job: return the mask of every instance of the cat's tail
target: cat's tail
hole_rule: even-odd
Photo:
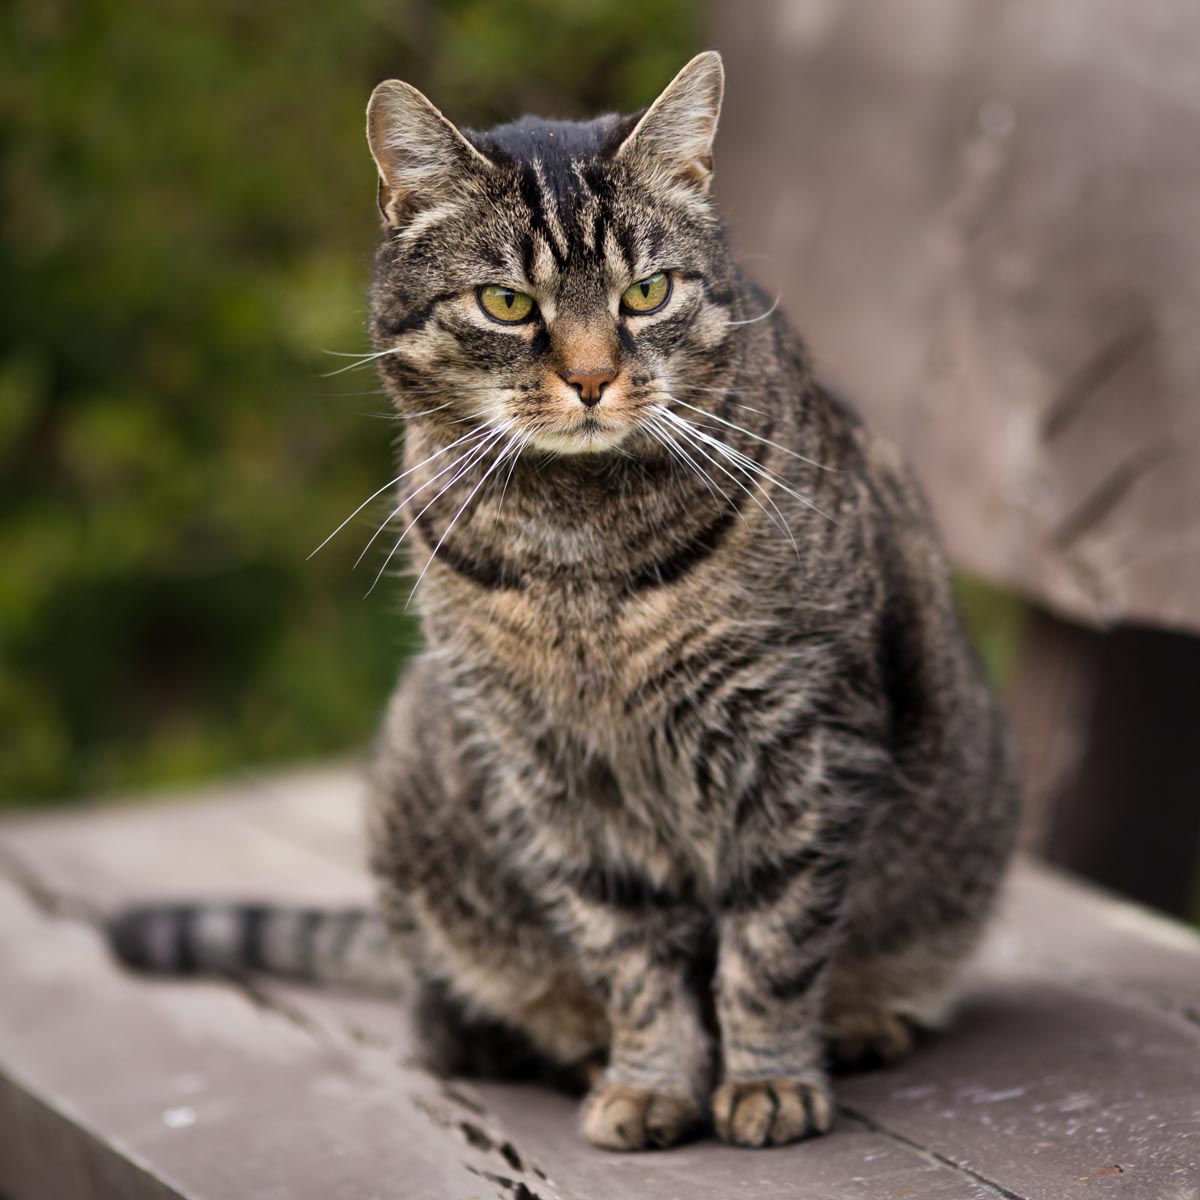
[[[116,957],[129,967],[149,973],[168,975],[216,975],[240,977],[264,974],[357,991],[395,994],[401,990],[407,974],[399,947],[379,915],[362,907],[334,910],[266,904],[200,902],[140,905],[119,910],[107,923],[109,942]]]

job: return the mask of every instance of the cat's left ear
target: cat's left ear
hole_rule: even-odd
[[[706,51],[688,62],[644,114],[616,151],[615,158],[640,158],[667,168],[673,175],[707,193],[713,170],[712,151],[723,94],[724,73],[721,55],[715,51]]]

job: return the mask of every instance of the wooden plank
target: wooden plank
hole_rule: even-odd
[[[983,963],[995,974],[1036,963],[1044,977],[1073,980],[1087,988],[1117,991],[1151,1005],[1200,1019],[1200,938],[1194,930],[1144,908],[1086,886],[1033,860],[1020,861]]]
[[[18,985],[0,999],[0,1062],[21,1073],[20,1097],[65,1096],[109,1156],[104,1166],[151,1164],[184,1196],[348,1195],[351,1185],[387,1189],[387,1181],[403,1177],[406,1196],[517,1195],[543,1200],[558,1196],[688,1195],[700,1200],[723,1200],[746,1179],[746,1155],[710,1144],[669,1156],[612,1156],[590,1149],[577,1137],[575,1101],[544,1090],[443,1085],[402,1064],[411,1051],[398,1005],[267,982],[260,991],[270,1006],[255,1005],[230,984],[137,980],[114,969],[87,926],[28,910],[9,919],[10,894],[0,893],[0,972]],[[294,897],[297,869],[313,865],[290,851],[305,840],[314,792],[297,792],[297,829],[285,837],[287,780],[238,789],[234,800],[224,797],[154,809],[122,808],[69,819],[18,821],[0,829],[0,855],[33,893],[77,917],[149,889],[129,879],[129,861],[147,864],[157,882],[195,895],[217,882],[223,895],[237,890],[226,869],[245,886],[247,861],[261,852],[253,893]],[[759,1195],[792,1196],[798,1169],[819,1195],[880,1200],[909,1185],[931,1200],[997,1200],[999,1193],[851,1121],[840,1136],[780,1156],[768,1155],[754,1173]],[[36,1181],[37,1161],[8,1159],[3,1138],[5,1110],[0,1109],[1,1195],[22,1200]],[[154,828],[161,846],[186,848],[169,872],[149,849]],[[347,868],[333,858],[322,880],[329,889]],[[195,1124],[159,1129],[179,1111],[195,1114]],[[229,1170],[249,1154],[255,1169],[235,1176]],[[21,945],[40,946],[32,963],[20,954]],[[323,1102],[338,1108],[336,1121],[321,1116]],[[347,781],[329,778],[331,802]],[[304,1144],[295,1157],[286,1152],[291,1137]],[[96,1196],[141,1194],[115,1187]],[[49,974],[38,966],[39,955],[54,963]],[[213,1053],[214,1036],[232,1059]],[[104,1045],[92,1049],[97,1029],[104,1030]],[[239,850],[222,855],[232,838]]]
[[[1100,894],[1030,859],[1018,863],[995,928],[983,950],[951,1036],[928,1043],[916,1056],[880,1077],[849,1078],[841,1087],[842,1102],[880,1126],[986,1178],[1002,1179],[1005,1188],[1028,1200],[1059,1200],[1100,1186],[1128,1200],[1162,1200],[1169,1196],[1200,1196],[1200,939],[1194,931],[1128,902]]]
[[[146,1183],[189,1195],[502,1195],[601,1197],[795,1196],[872,1200],[908,1195],[940,1200],[1069,1197],[1099,1188],[1128,1200],[1171,1200],[1200,1175],[1196,1143],[1200,1129],[1200,940],[1180,927],[1088,892],[1043,869],[1023,864],[972,983],[959,1027],[894,1070],[841,1080],[844,1114],[834,1136],[801,1146],[756,1155],[706,1141],[659,1156],[613,1156],[586,1148],[576,1134],[576,1103],[543,1089],[500,1085],[442,1085],[403,1063],[412,1053],[399,1005],[267,983],[258,1003],[230,984],[148,982],[124,976],[110,964],[85,918],[96,906],[157,891],[307,897],[309,877],[326,901],[349,899],[366,891],[357,854],[356,777],[349,771],[255,782],[204,801],[16,821],[0,827],[0,862],[23,886],[0,894],[0,1064],[11,1082],[0,1094],[0,1194],[24,1200],[31,1160],[6,1153],[5,1136],[15,1142],[12,1097],[65,1117],[40,1136],[82,1158],[99,1153],[107,1171],[154,1164]],[[192,1109],[194,1125],[163,1125],[173,1109]],[[32,907],[30,896],[58,909],[58,917]],[[95,1196],[142,1194],[116,1186]]]
[[[361,781],[354,769],[338,768],[249,778],[227,788],[205,789],[182,795],[172,793],[84,813],[63,812],[9,820],[0,843],[16,861],[37,861],[39,881],[57,896],[76,897],[98,908],[190,889],[200,896],[253,896],[259,883],[274,896],[329,904],[369,902],[372,894],[364,873],[365,852],[361,831]]]
[[[729,88],[717,150],[716,190],[749,266],[796,320],[824,369],[917,463],[956,561],[1077,620],[1099,624],[1129,619],[1200,629],[1200,419],[1195,401],[1200,385],[1200,211],[1195,202],[1200,163],[1200,18],[1193,0],[1005,0],[766,0],[752,5],[729,0],[711,5],[715,41],[726,56]]]
[[[980,977],[966,998],[953,1035],[933,1042],[882,1079],[863,1076],[847,1080],[841,1090],[842,1102],[895,1135],[918,1144],[1028,1200],[1058,1200],[1086,1193],[1083,1185],[1103,1182],[1106,1190],[1127,1200],[1160,1200],[1200,1181],[1200,1029],[1146,1006],[1072,984],[1052,983],[1033,971]]]
[[[10,1200],[81,1195],[110,1198],[172,1195],[290,1200],[399,1194],[471,1200],[501,1194],[471,1173],[489,1160],[424,1113],[435,1104],[446,1106],[435,1083],[375,1052],[348,1054],[287,1015],[217,982],[152,985],[114,970],[95,931],[81,921],[39,913],[11,884],[0,882],[0,1060],[6,1082],[0,1093],[0,1194]],[[42,1118],[36,1108],[64,1115],[73,1136]]]
[[[1004,1193],[842,1114],[835,1134],[800,1145],[765,1151],[739,1151],[706,1139],[662,1154],[605,1154],[580,1146],[574,1107],[544,1089],[486,1084],[478,1090],[520,1142],[538,1144],[541,1160],[553,1177],[567,1185],[574,1195],[616,1200],[650,1197],[677,1200],[728,1200],[732,1196],[768,1200],[889,1200],[898,1196],[922,1200],[1000,1200]]]
[[[1004,1193],[895,1139],[846,1112],[840,1118],[836,1136],[757,1156],[761,1162],[748,1162],[748,1153],[729,1149],[709,1140],[654,1155],[615,1155],[593,1151],[579,1139],[577,1101],[536,1085],[457,1081],[452,1092],[488,1115],[493,1128],[501,1129],[511,1145],[535,1153],[538,1165],[567,1195],[618,1200],[637,1197],[677,1197],[681,1200],[726,1200],[731,1194],[771,1200],[795,1197],[797,1185],[803,1185],[806,1200],[889,1200],[898,1195],[933,1200],[998,1200]],[[268,990],[328,1028],[348,1030],[352,1038],[409,1048],[397,1007],[379,999],[364,1000],[314,992],[291,985],[271,984]]]
[[[153,1164],[141,1160],[128,1149],[115,1147],[104,1136],[93,1133],[74,1109],[58,1109],[36,1084],[8,1075],[0,1068],[0,1186],[6,1187],[6,1195],[24,1200],[104,1200],[118,1196],[126,1200],[184,1200],[181,1193],[160,1179]]]

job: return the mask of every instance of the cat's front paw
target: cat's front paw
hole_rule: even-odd
[[[904,1017],[890,1012],[866,1010],[861,1012],[840,1013],[830,1018],[827,1024],[826,1035],[829,1055],[835,1067],[847,1069],[886,1066],[905,1058],[914,1048],[914,1033],[912,1024]]]
[[[781,1145],[827,1132],[832,1124],[834,1109],[832,1093],[823,1081],[802,1081],[784,1078],[774,1078],[749,1081],[729,1081],[718,1087],[713,1097],[713,1118],[717,1135],[725,1142],[744,1147],[757,1147]]]
[[[654,1090],[613,1081],[606,1081],[599,1084],[584,1103],[582,1128],[585,1136],[593,1144],[603,1149],[629,1151],[666,1147],[678,1143],[697,1131],[703,1119],[703,1111],[695,1097],[685,1089]]]

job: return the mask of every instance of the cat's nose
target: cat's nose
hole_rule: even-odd
[[[575,389],[582,403],[589,408],[598,404],[607,386],[612,383],[616,376],[616,371],[611,368],[603,368],[598,370],[574,371],[567,373],[564,377],[569,386]]]

